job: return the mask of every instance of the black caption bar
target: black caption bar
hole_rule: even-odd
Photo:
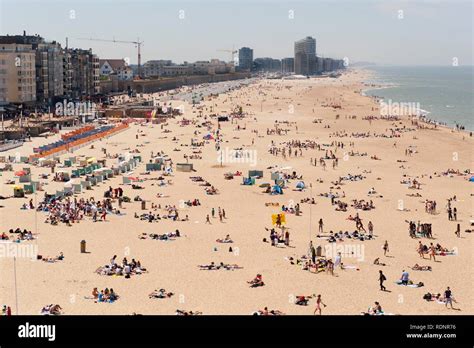
[[[441,344],[455,346],[472,345],[472,316],[313,316],[184,316],[66,316],[58,317],[24,316],[0,317],[0,347],[7,348],[12,346],[87,345],[97,345],[104,346],[120,344],[129,344],[137,347],[149,342],[193,345],[200,344],[210,345],[243,344],[280,344],[293,346],[297,344],[316,342],[337,345],[384,345],[397,344],[402,345],[431,346]]]

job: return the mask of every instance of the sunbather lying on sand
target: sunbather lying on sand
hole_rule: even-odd
[[[163,234],[153,234],[153,233],[148,235],[145,233],[143,233],[137,237],[140,239],[148,239],[148,236],[150,239],[159,240],[165,240],[165,241],[169,240],[173,240],[180,237],[180,233],[179,230],[174,231],[176,232],[171,232]]]
[[[376,258],[373,263],[374,265],[385,266],[387,265],[385,263],[381,263],[380,260],[380,258]]]
[[[198,265],[198,267],[202,270],[216,270],[220,268],[213,262],[209,263],[211,264],[205,265]]]
[[[213,262],[210,263],[212,264],[206,265],[199,265],[197,266],[201,269],[199,270],[221,270],[219,269],[230,270],[241,269],[244,267],[241,267],[236,264],[225,264],[222,262],[221,261],[219,265],[217,265]]]
[[[221,243],[233,243],[233,240],[231,239],[229,234],[228,233],[224,239],[217,239],[216,242]]]
[[[198,311],[192,312],[194,311],[189,311],[181,310],[177,309],[176,311],[176,315],[187,316],[202,315],[202,312]]]
[[[251,285],[249,286],[251,287],[258,287],[263,286],[265,285],[263,281],[262,276],[261,274],[257,274],[255,278],[253,280],[249,281],[246,282]]]
[[[280,315],[284,315],[284,313],[278,310],[268,310],[268,308],[266,307],[262,310],[258,310],[252,314],[255,315],[273,315],[275,316]]]
[[[161,289],[159,290],[155,290],[151,293],[149,294],[149,298],[158,298],[162,299],[165,298],[169,298],[175,294],[171,292],[166,292],[166,290],[165,289]]]
[[[306,306],[308,305],[308,301],[312,298],[316,296],[315,294],[307,296],[302,295],[296,296],[295,303],[297,305]]]
[[[57,304],[56,305],[50,304],[51,305],[47,305],[42,308],[40,314],[43,315],[58,315],[63,314],[61,306]]]
[[[411,268],[412,270],[425,271],[432,271],[432,267],[430,266],[421,266],[417,264],[416,264],[412,267],[408,267]]]
[[[362,312],[362,314],[367,315],[383,315],[384,313],[380,304],[378,303],[380,302],[376,302],[375,301],[374,306],[368,308],[367,312]]]
[[[49,263],[54,263],[58,261],[62,261],[64,258],[64,256],[62,252],[59,252],[61,253],[57,256],[53,258],[54,257],[42,257],[42,260]]]

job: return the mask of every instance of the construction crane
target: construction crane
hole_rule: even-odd
[[[138,66],[138,73],[139,77],[142,77],[141,70],[141,45],[143,44],[143,40],[142,42],[138,37],[137,41],[133,41],[115,40],[116,39],[110,40],[103,39],[85,38],[77,38],[78,40],[99,41],[104,42],[125,43],[134,44],[136,48],[137,46]]]
[[[234,56],[237,52],[238,54],[238,50],[233,50],[235,49],[230,50],[220,49],[222,50],[218,50],[216,51],[227,52],[231,53],[231,60],[234,65],[235,65],[235,56]]]

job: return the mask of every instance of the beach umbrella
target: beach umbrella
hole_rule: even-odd
[[[305,185],[303,181],[299,181],[296,185],[296,188],[299,189],[304,189],[305,187]]]

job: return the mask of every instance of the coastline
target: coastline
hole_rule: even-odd
[[[380,73],[378,74],[376,70],[373,70],[369,68],[364,68],[364,70],[369,70],[368,75],[370,78],[363,81],[363,83],[368,87],[363,89],[363,94],[368,96],[373,97],[379,100],[383,100],[387,99],[393,102],[398,103],[402,103],[406,101],[395,98],[378,96],[376,93],[377,90],[383,90],[397,88],[402,89],[408,87],[400,83],[380,83],[376,80],[380,78]],[[455,120],[460,117],[455,116],[449,117],[439,115],[441,119],[437,120],[428,117],[428,115],[435,115],[440,113],[431,109],[431,111],[424,109],[420,108],[421,116],[427,120],[424,122],[436,124],[439,126],[449,128],[460,131],[469,133],[474,131],[474,125],[464,125]],[[463,129],[457,129],[457,125],[463,127]]]

